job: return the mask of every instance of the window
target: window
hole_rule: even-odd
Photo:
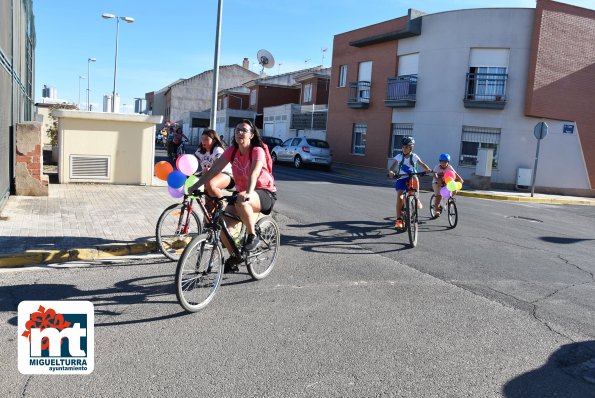
[[[256,90],[251,90],[250,95],[250,105],[255,105],[256,103]]]
[[[389,156],[394,157],[398,154],[402,152],[402,148],[401,141],[404,136],[413,136],[413,124],[403,123],[393,123],[391,130],[392,130],[391,137],[391,146]]]
[[[472,166],[476,165],[477,161],[478,150],[481,148],[491,148],[494,150],[492,167],[497,169],[498,159],[498,149],[501,132],[501,130],[497,128],[463,126],[461,144],[461,152],[459,164],[462,166]]]
[[[228,101],[229,103],[228,99],[229,99],[228,97],[224,97],[223,102],[223,109],[227,109],[228,107]]]
[[[309,83],[309,84],[304,85],[303,100],[304,103],[311,102],[312,100],[312,84]]]
[[[470,67],[467,96],[469,99],[489,101],[500,100],[505,97],[506,80],[507,76],[506,74],[507,68],[503,67]]]
[[[222,109],[222,100],[220,99],[218,99],[218,105],[217,109],[220,110]]]
[[[352,154],[363,155],[365,154],[365,138],[367,131],[367,125],[362,123],[355,123],[353,128],[352,143]]]
[[[338,87],[344,87],[346,86],[347,72],[347,65],[341,65],[339,71],[339,76]]]

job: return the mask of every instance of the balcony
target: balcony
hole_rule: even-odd
[[[347,103],[348,107],[356,109],[367,108],[369,107],[370,99],[370,91],[371,83],[367,81],[358,81],[356,82],[351,82],[349,88],[349,98]]]
[[[504,109],[507,100],[505,95],[506,91],[506,86],[508,74],[469,73],[467,73],[465,96],[463,100],[465,108]]]
[[[417,80],[417,75],[403,75],[401,76],[388,78],[387,93],[385,101],[384,100],[385,106],[394,107],[415,107],[416,100]]]

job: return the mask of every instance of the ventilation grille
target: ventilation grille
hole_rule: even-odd
[[[110,168],[111,164],[109,156],[76,155],[70,155],[70,179],[88,179],[92,180],[99,179],[110,179]]]

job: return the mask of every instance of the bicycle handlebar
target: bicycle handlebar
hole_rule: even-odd
[[[423,172],[419,172],[404,174],[397,174],[393,172],[393,176],[391,177],[389,173],[389,177],[395,179],[395,178],[409,176],[407,177],[415,176],[419,176],[428,175],[432,172],[430,171],[421,171]]]

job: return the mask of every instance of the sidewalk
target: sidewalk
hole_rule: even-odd
[[[180,202],[168,195],[164,182],[160,182],[162,186],[151,187],[95,184],[49,184],[49,197],[33,197],[11,196],[0,213],[0,268],[6,268],[80,260],[91,261],[119,256],[156,252],[155,235],[155,224],[160,214],[168,205]],[[546,203],[595,205],[595,198],[586,198],[536,194],[532,199],[529,193],[498,191],[472,191],[464,190],[459,195],[501,200],[528,201]],[[340,165],[334,165],[333,173],[388,187],[393,186],[394,181],[387,178],[384,170]]]

